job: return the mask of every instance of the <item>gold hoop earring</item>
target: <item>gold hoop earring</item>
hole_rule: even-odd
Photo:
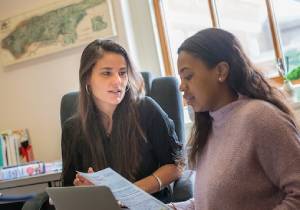
[[[88,90],[88,85],[86,83],[85,89],[87,94],[90,95],[89,88]]]

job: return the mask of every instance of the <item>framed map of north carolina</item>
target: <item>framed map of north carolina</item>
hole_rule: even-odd
[[[17,16],[0,21],[0,56],[2,65],[6,66],[17,63],[44,55],[84,44],[98,38],[108,38],[116,35],[115,24],[113,18],[111,0],[64,0],[53,4],[27,12]]]

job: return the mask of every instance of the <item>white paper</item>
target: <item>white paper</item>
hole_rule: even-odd
[[[106,186],[110,188],[115,198],[128,207],[132,210],[167,210],[171,209],[171,208],[136,186],[114,171],[110,167],[105,169],[94,173],[87,173],[77,172],[82,176],[91,182],[95,185],[100,186]]]

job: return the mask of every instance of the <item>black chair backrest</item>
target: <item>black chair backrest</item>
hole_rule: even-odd
[[[151,73],[149,72],[141,72],[142,77],[143,77],[145,88],[145,93],[148,97],[150,94],[152,83],[152,78],[153,80]]]
[[[159,77],[154,79],[153,78],[151,89],[149,96],[153,98],[161,107],[174,122],[175,126],[175,130],[177,135],[180,142],[184,143],[184,124],[183,105],[182,96],[179,90],[179,85],[178,80],[174,77]]]
[[[80,92],[71,92],[66,94],[62,97],[60,109],[60,113],[61,127],[62,127],[64,122],[74,114],[77,112],[78,103],[79,93]]]

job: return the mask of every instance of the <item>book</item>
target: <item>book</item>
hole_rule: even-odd
[[[0,180],[8,180],[15,179],[32,176],[45,173],[45,163],[41,161],[35,161],[30,163],[12,166],[4,167],[1,169],[0,170]]]
[[[16,141],[13,135],[8,135],[7,141],[8,145],[9,159],[9,165],[15,165],[19,164],[19,162],[21,161],[17,160],[17,158],[16,154],[18,150],[16,152],[16,145],[15,147],[16,142],[14,141]]]
[[[4,140],[1,134],[0,137],[0,168],[6,166],[6,148],[5,150],[6,146]]]
[[[29,141],[29,133],[27,129],[14,129],[13,131],[12,129],[12,134],[16,142],[15,143],[16,147],[18,147],[18,152],[16,153],[17,159],[18,161],[22,163],[29,162],[34,160],[32,148]]]
[[[171,208],[144,191],[132,183],[110,168],[107,168],[94,173],[89,173],[77,172],[82,176],[88,180],[95,185],[101,186],[105,186],[109,187],[113,194],[115,198],[130,209],[133,210],[138,210],[142,209],[145,210],[170,210]]]
[[[13,130],[9,129],[1,132],[0,133],[0,168],[4,166],[8,166],[21,164],[23,163],[30,162],[34,160],[32,147],[30,144],[28,130],[26,129],[15,129]],[[2,160],[4,162],[1,162],[1,158]]]
[[[11,135],[8,133],[4,133],[2,134],[6,147],[6,153],[7,165],[14,165],[14,163],[12,155],[13,154],[11,142]]]
[[[45,165],[45,171],[46,173],[51,172],[58,172],[62,171],[62,161],[60,160],[52,162],[46,162]]]

